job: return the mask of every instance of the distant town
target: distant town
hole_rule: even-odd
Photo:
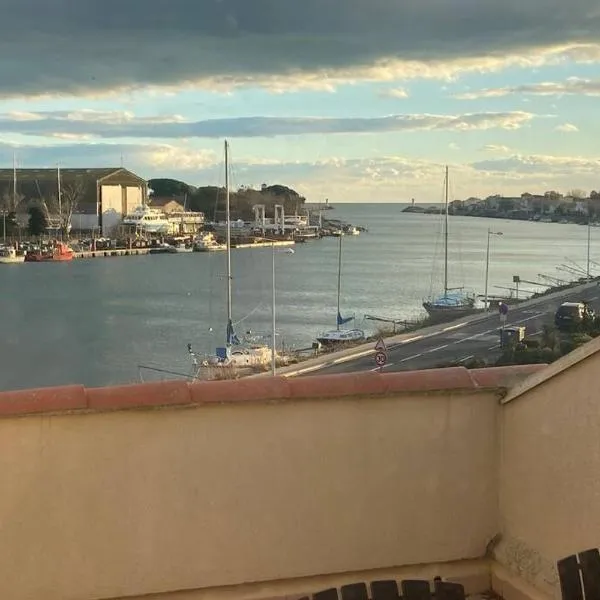
[[[449,203],[448,212],[453,215],[551,222],[580,223],[600,219],[600,191],[592,191],[588,196],[584,191],[574,190],[564,195],[555,191],[548,191],[543,194],[524,193],[517,197],[507,197],[499,195],[490,196],[484,199],[473,197],[463,200],[455,200]],[[428,205],[418,204],[414,201],[402,211],[407,212],[430,214],[439,214],[444,209],[439,205]]]

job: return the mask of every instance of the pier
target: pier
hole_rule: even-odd
[[[92,251],[74,251],[73,258],[76,259],[87,259],[94,258],[113,257],[130,256],[147,255],[152,248],[133,248],[129,249],[123,248],[117,249],[104,249]]]

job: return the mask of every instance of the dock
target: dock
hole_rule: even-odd
[[[93,251],[74,251],[73,258],[76,259],[84,259],[108,257],[132,256],[149,254],[151,248],[137,248],[127,249],[121,248],[119,249],[105,249]]]

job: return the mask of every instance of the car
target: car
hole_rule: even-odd
[[[587,302],[563,302],[555,313],[555,324],[558,329],[572,329],[584,323],[585,321],[592,320],[595,316],[593,309]]]

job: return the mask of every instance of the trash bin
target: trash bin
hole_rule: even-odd
[[[526,326],[512,326],[510,327],[506,327],[500,330],[500,342],[502,347],[509,345],[515,345],[523,341],[525,337]]]

